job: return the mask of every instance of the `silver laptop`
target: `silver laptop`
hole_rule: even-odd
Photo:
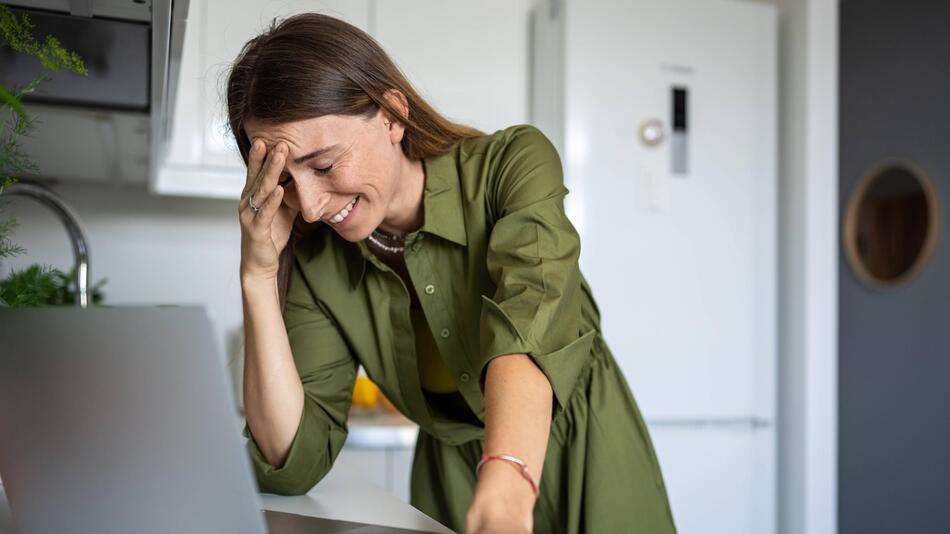
[[[338,533],[409,533],[415,531],[262,510],[224,363],[209,320],[201,307],[104,307],[87,309],[63,308],[0,309],[0,475],[19,533],[228,533],[241,534]]]

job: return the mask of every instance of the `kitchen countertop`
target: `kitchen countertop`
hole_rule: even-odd
[[[418,432],[418,426],[402,414],[375,410],[369,411],[352,410],[348,418],[348,433],[345,445],[347,447],[363,449],[410,449],[414,447]]]
[[[362,478],[351,465],[347,464],[343,458],[338,458],[331,472],[306,495],[296,496],[281,496],[261,493],[261,504],[264,509],[331,519],[361,522],[438,533],[451,533],[453,532],[413,507]],[[3,486],[0,484],[0,534],[15,534]]]

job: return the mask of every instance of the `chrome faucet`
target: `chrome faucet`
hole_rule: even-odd
[[[32,198],[47,206],[55,213],[66,228],[72,243],[75,262],[76,286],[75,305],[81,308],[86,308],[88,304],[89,270],[89,254],[86,240],[80,228],[77,218],[70,208],[49,188],[39,183],[25,180],[20,180],[5,187],[2,192],[3,196],[17,195]]]

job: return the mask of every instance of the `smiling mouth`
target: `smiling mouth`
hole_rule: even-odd
[[[346,219],[346,218],[353,209],[360,199],[360,195],[358,195],[353,199],[345,206],[339,211],[331,217],[325,220],[331,223],[336,224],[341,222]]]

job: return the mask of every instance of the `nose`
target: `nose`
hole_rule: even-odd
[[[301,214],[306,222],[311,223],[316,221],[320,218],[327,206],[330,200],[330,194],[315,184],[308,180],[295,180],[295,184],[298,194],[299,207]]]

